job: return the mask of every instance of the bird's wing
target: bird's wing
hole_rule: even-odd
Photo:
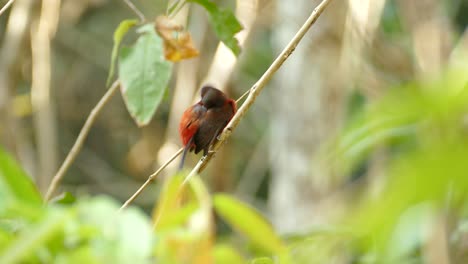
[[[201,117],[206,113],[206,109],[202,106],[197,104],[186,110],[182,116],[182,119],[179,126],[179,132],[184,146],[188,144],[190,140],[197,131],[199,129],[199,125]]]

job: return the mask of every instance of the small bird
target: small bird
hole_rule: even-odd
[[[197,154],[203,149],[203,155],[206,156],[211,145],[215,140],[237,111],[237,106],[235,101],[229,98],[221,91],[211,86],[205,85],[201,90],[201,99],[198,103],[188,108],[183,114],[179,126],[179,132],[184,148],[183,154],[179,169],[182,169],[187,152],[192,151]]]

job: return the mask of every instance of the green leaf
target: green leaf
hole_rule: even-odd
[[[272,264],[274,263],[272,259],[268,257],[258,257],[260,258],[256,258],[250,261],[250,264]]]
[[[238,251],[229,245],[225,244],[219,244],[214,247],[213,251],[214,259],[214,263],[219,264],[242,264],[246,263],[246,260],[241,256]]]
[[[159,230],[174,228],[182,225],[188,221],[192,215],[196,212],[198,208],[198,204],[194,202],[190,202],[177,210],[168,214],[164,215],[164,217],[159,220],[158,225],[157,225]]]
[[[121,22],[115,31],[113,37],[114,45],[112,51],[110,66],[109,75],[107,80],[106,85],[109,86],[115,71],[115,64],[117,59],[119,47],[121,42],[128,30],[137,25],[138,21],[138,20],[133,19],[129,19]]]
[[[75,203],[76,201],[76,197],[75,197],[69,192],[65,192],[53,198],[50,202],[51,203],[59,204],[64,205],[70,205]]]
[[[92,249],[89,245],[81,247],[77,248],[78,249],[64,251],[59,254],[54,262],[56,264],[80,264],[84,263],[89,264],[99,264],[103,261],[99,261],[94,254],[93,250]]]
[[[0,211],[6,208],[9,203],[17,201],[22,201],[29,204],[36,205],[42,204],[42,200],[40,194],[31,180],[16,162],[16,161],[0,148]]]
[[[428,202],[440,208],[456,205],[466,201],[466,194],[468,190],[468,179],[465,174],[468,169],[466,161],[468,154],[468,142],[461,137],[451,143],[443,142],[429,142],[430,145],[415,151],[401,155],[391,164],[388,172],[388,182],[385,189],[381,193],[380,197],[368,200],[359,207],[354,209],[352,215],[348,215],[343,224],[349,227],[361,237],[367,239],[363,240],[365,246],[384,251],[391,242],[391,237],[397,224],[403,219],[402,215],[410,209]],[[408,241],[408,237],[402,240]],[[404,245],[399,241],[400,246]]]
[[[210,21],[215,32],[218,37],[236,56],[240,53],[241,49],[237,40],[234,35],[239,32],[244,28],[242,26],[234,15],[230,10],[221,9],[214,3],[208,0],[188,0],[188,2],[193,2],[198,4],[205,8],[205,10],[209,13]]]
[[[154,114],[156,109],[161,102],[171,76],[172,64],[164,59],[163,48],[163,43],[161,39],[155,32],[152,25],[146,25],[139,28],[141,35],[134,46],[130,47],[122,47],[119,59],[119,75],[124,101],[129,112],[138,125],[141,126],[148,124]]]
[[[155,224],[155,228],[159,229],[167,227],[171,227],[173,222],[173,214],[177,212],[176,210],[180,205],[180,200],[182,184],[184,174],[181,173],[173,176],[164,182],[164,185],[162,189],[158,203],[153,215],[153,221]]]
[[[249,238],[253,243],[267,251],[278,254],[282,253],[284,249],[282,241],[275,233],[271,225],[254,209],[240,201],[230,196],[222,194],[218,194],[214,196],[214,207],[216,211],[223,219],[240,232]]]
[[[36,225],[32,226],[26,230],[22,230],[20,234],[0,253],[0,263],[4,264],[15,263],[19,263],[26,258],[30,257],[32,252],[33,252],[45,244],[49,239],[62,230],[64,226],[73,216],[72,210],[51,210],[47,215],[45,219]]]

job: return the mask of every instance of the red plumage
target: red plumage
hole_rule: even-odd
[[[180,167],[182,169],[187,151],[194,151],[196,155],[202,150],[204,151],[204,155],[207,155],[210,146],[228,123],[234,115],[237,110],[236,102],[228,97],[221,91],[210,86],[204,86],[201,90],[201,99],[198,103],[188,108],[183,114],[179,126],[179,133],[183,144],[185,148]]]

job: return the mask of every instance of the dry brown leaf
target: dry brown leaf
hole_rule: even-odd
[[[156,18],[155,26],[156,32],[160,35],[164,42],[164,53],[166,59],[174,62],[195,57],[199,55],[199,51],[195,48],[190,32],[184,30],[183,26],[176,23],[168,17],[164,16],[160,16]]]

